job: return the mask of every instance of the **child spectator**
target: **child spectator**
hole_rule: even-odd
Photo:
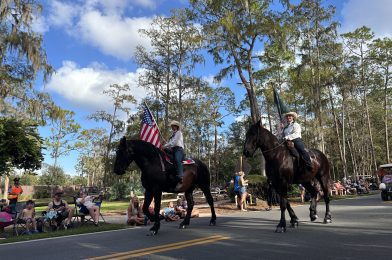
[[[24,220],[26,223],[27,234],[38,233],[36,220],[35,219],[35,213],[34,202],[31,200],[30,200],[26,202],[26,207],[22,212],[20,218]],[[30,229],[30,225],[32,225],[33,230],[31,232]]]
[[[175,212],[180,218],[184,218],[186,214],[186,210],[183,205],[182,202],[183,202],[182,199],[178,199],[177,202],[176,206],[175,207]]]
[[[1,199],[0,202],[0,212],[5,211],[5,209],[8,205],[7,204],[6,199]]]
[[[144,217],[142,211],[141,204],[140,206],[139,199],[135,196],[132,198],[127,211],[128,215],[127,224],[132,225],[143,225],[144,223]]]
[[[173,204],[173,202],[169,202],[168,205],[168,207],[165,207],[163,210],[163,216],[164,216],[166,221],[176,221],[180,218],[178,217],[180,216],[176,215],[175,210]]]
[[[198,217],[199,217],[199,209],[198,209],[194,207],[193,208],[191,214],[191,218]],[[182,206],[185,210],[185,212],[188,208],[187,201],[185,197],[182,197]]]
[[[303,185],[301,184],[299,184],[299,188],[301,200],[301,203],[304,203],[305,191],[305,189]]]

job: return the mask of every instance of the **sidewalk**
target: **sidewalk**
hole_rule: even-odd
[[[127,215],[116,214],[112,214],[108,215],[103,214],[104,218],[105,218],[106,222],[116,224],[125,224],[127,219]],[[202,203],[204,204],[200,204],[193,206],[196,208],[209,208],[209,207],[208,203]],[[215,201],[214,203],[214,207],[215,206],[229,202],[231,201],[229,200],[223,200],[219,201]],[[210,212],[206,213],[200,213],[199,217],[207,217],[211,216]]]

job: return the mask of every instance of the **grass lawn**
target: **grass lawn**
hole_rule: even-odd
[[[0,239],[0,244],[17,242],[22,241],[34,240],[39,239],[54,237],[58,237],[63,236],[80,234],[89,233],[112,230],[116,230],[120,229],[129,228],[129,226],[122,224],[116,224],[102,223],[99,227],[93,226],[95,225],[85,224],[85,225],[66,230],[60,230],[52,232],[28,235],[12,236],[12,229],[6,231],[8,238],[4,239]]]
[[[114,212],[118,213],[121,212],[125,213],[127,210],[129,203],[129,201],[103,201],[101,208],[101,212],[103,213]],[[35,207],[36,213],[40,215],[42,211],[46,210],[47,206],[47,205],[50,201],[50,199],[41,199],[38,205],[40,205]],[[68,203],[73,206],[74,204],[72,203]],[[41,205],[45,205],[46,206],[41,206]],[[65,199],[67,202],[69,201]]]

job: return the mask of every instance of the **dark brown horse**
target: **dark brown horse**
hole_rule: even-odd
[[[246,140],[244,146],[244,155],[248,157],[252,156],[257,149],[260,148],[266,161],[266,172],[267,176],[272,182],[272,184],[281,198],[280,202],[281,216],[279,224],[277,225],[276,232],[286,232],[285,210],[287,209],[291,219],[291,226],[294,227],[298,225],[298,219],[290,205],[287,198],[288,188],[289,184],[302,184],[311,195],[310,216],[311,221],[317,220],[317,194],[318,192],[312,184],[312,180],[316,178],[320,184],[324,195],[324,199],[326,206],[326,210],[324,223],[331,223],[331,215],[329,207],[329,197],[330,169],[328,160],[324,154],[320,151],[315,149],[310,149],[309,152],[313,167],[312,171],[307,170],[303,167],[299,166],[297,162],[290,153],[284,143],[280,143],[275,136],[261,125],[261,120],[250,127],[246,134]]]
[[[173,192],[177,183],[175,176],[175,171],[174,167],[163,159],[164,155],[161,151],[151,144],[140,140],[127,140],[124,136],[120,141],[116,154],[116,158],[114,168],[114,172],[119,175],[124,174],[129,165],[134,161],[142,172],[141,177],[142,184],[145,189],[145,195],[143,209],[144,214],[152,221],[154,221],[154,225],[150,230],[153,235],[157,234],[160,227],[160,222],[159,215],[161,204],[161,197],[163,191]],[[193,191],[196,187],[200,188],[203,192],[207,201],[210,206],[212,216],[210,221],[210,225],[215,225],[216,221],[216,217],[213,203],[213,199],[210,190],[210,175],[207,166],[199,160],[194,159],[195,163],[188,165],[184,165],[184,171],[183,190],[188,204],[187,213],[184,219],[180,224],[180,228],[185,228],[190,222],[191,213],[194,205],[193,195]],[[154,199],[155,207],[154,215],[150,214],[148,208],[153,198]]]

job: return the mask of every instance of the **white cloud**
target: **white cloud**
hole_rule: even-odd
[[[205,81],[211,86],[214,87],[218,87],[221,83],[222,82],[218,82],[215,78],[215,76],[210,74],[211,75],[204,76],[201,78]]]
[[[33,17],[32,28],[33,31],[40,34],[43,34],[49,30],[49,26],[47,22],[45,17],[44,16],[40,16],[38,17]]]
[[[151,19],[143,17],[137,18],[124,18],[117,16],[108,16],[104,15],[98,11],[91,11],[91,12],[84,14],[78,24],[77,34],[83,39],[83,41],[95,47],[97,47],[105,54],[113,56],[122,60],[131,60],[137,45],[148,46],[149,44],[149,40],[141,37],[138,33],[139,28],[146,28],[151,24]]]
[[[149,27],[153,18],[149,17],[129,17],[124,14],[126,10],[131,9],[136,5],[151,8],[155,5],[153,1],[147,0],[91,0],[81,1],[79,5],[74,2],[53,0],[50,5],[49,14],[47,20],[50,26],[64,29],[71,36],[89,45],[97,48],[103,53],[125,61],[132,59],[136,46],[141,45],[147,48],[151,47],[148,39],[140,36],[137,30]]]
[[[51,25],[59,27],[64,27],[67,29],[71,28],[74,24],[74,21],[80,13],[81,12],[81,8],[77,5],[65,2],[55,0],[50,2],[50,13],[48,17],[48,20]]]
[[[93,109],[101,109],[110,108],[112,103],[108,97],[102,94],[103,90],[112,84],[129,84],[131,88],[131,94],[139,101],[146,96],[145,90],[137,87],[138,75],[144,71],[139,69],[135,72],[129,72],[122,70],[108,70],[104,64],[98,63],[94,63],[87,67],[82,68],[72,61],[64,61],[62,67],[58,69],[49,82],[47,86],[48,90],[58,93],[63,97],[75,105]]]
[[[388,0],[375,0],[371,1],[365,0],[348,0],[344,5],[342,9],[342,13],[343,19],[341,31],[346,32],[352,31],[360,27],[365,26],[369,27],[375,32],[377,37],[392,36],[392,26],[391,28],[392,20],[391,12],[392,8],[392,1]]]

